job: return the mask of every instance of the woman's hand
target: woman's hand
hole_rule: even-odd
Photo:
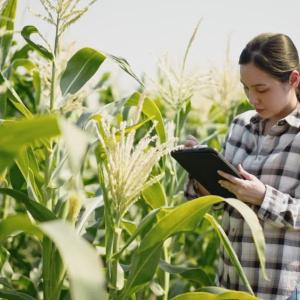
[[[193,187],[196,193],[200,196],[205,196],[210,194],[208,190],[196,180],[192,178],[189,179],[192,181]],[[198,140],[193,136],[192,135],[188,135],[186,140],[184,144],[184,147],[187,148],[191,148],[199,144]]]
[[[219,184],[226,189],[236,195],[237,198],[242,201],[259,206],[262,202],[264,198],[266,190],[265,186],[258,178],[244,170],[240,163],[238,166],[238,170],[240,174],[244,179],[241,179],[224,172],[218,171],[219,175],[227,180],[219,180]]]
[[[191,148],[199,144],[198,140],[193,136],[192,135],[188,135],[186,140],[184,144],[184,147],[187,148]]]

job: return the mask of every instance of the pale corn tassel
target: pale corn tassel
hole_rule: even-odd
[[[161,157],[169,152],[173,149],[174,143],[173,139],[163,144],[159,144],[157,135],[151,136],[154,130],[156,124],[155,123],[140,141],[134,146],[135,130],[127,134],[125,132],[126,128],[133,125],[126,122],[122,122],[117,130],[110,122],[104,119],[102,125],[107,139],[106,143],[98,130],[99,140],[105,150],[107,158],[107,164],[105,164],[105,172],[113,205],[119,216],[124,215],[130,206],[136,201],[142,190],[161,179],[162,175],[149,179],[153,166],[159,161]],[[119,138],[117,138],[116,132],[119,132]],[[154,142],[154,146],[149,144]]]

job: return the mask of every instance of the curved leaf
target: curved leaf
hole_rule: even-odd
[[[5,188],[0,188],[0,194],[3,194],[8,195],[12,197],[23,204],[33,217],[35,219],[38,221],[42,222],[46,221],[55,220],[56,218],[55,214],[51,211],[42,205],[37,202],[32,200],[25,194],[19,191],[13,189]]]
[[[144,199],[152,209],[159,208],[163,206],[167,205],[167,201],[165,191],[163,186],[160,182],[156,182],[147,188],[142,191],[142,195]]]
[[[179,295],[171,299],[172,300],[259,300],[259,298],[253,296],[245,292],[234,291],[228,290],[228,292],[216,295],[205,292],[191,292]]]
[[[156,219],[156,217],[159,211],[159,209],[154,209],[156,210],[151,211],[148,215],[144,217],[137,228],[132,234],[120,251],[113,256],[118,257],[122,254],[122,253],[131,243],[138,235],[142,235],[149,230],[150,227],[152,226]]]
[[[5,289],[1,290],[0,291],[0,295],[1,299],[16,300],[34,300],[36,299],[26,294],[20,292],[8,290],[3,290]]]
[[[156,131],[160,139],[161,144],[162,143],[166,142],[166,135],[165,131],[164,122],[160,111],[154,101],[147,97],[145,97],[143,104],[142,112],[149,118],[153,118],[158,122],[156,126]],[[130,96],[126,103],[126,105],[131,106],[136,106],[138,105],[141,94],[137,92],[136,92]]]
[[[26,119],[15,121],[7,121],[3,123],[0,127],[0,174],[4,171],[3,170],[11,164],[19,152],[24,146],[29,144],[37,140],[40,140],[46,138],[50,138],[59,135],[60,131],[58,123],[58,117],[51,115],[46,116],[39,116],[34,118]]]
[[[96,72],[101,64],[102,64],[106,57],[101,53],[94,49],[90,48],[82,48],[74,54],[68,62],[65,70],[60,81],[60,85],[61,91],[64,97],[67,93],[73,94],[77,92]]]
[[[28,118],[32,116],[32,114],[22,101],[16,91],[11,87],[10,83],[3,75],[1,71],[0,72],[0,85],[5,86],[6,90],[3,94],[3,92],[0,92],[0,96],[4,95],[4,93],[6,93],[8,98],[14,107],[21,113],[26,117]]]
[[[196,226],[200,223],[205,215],[212,205],[224,201],[240,211],[252,230],[254,237],[254,241],[259,252],[263,273],[265,269],[264,264],[264,238],[262,230],[258,220],[253,211],[244,203],[236,199],[228,199],[210,195],[208,196],[197,198],[171,209],[170,212],[160,218],[158,222],[152,227],[143,239],[139,247],[133,257],[129,276],[123,292],[122,293],[122,299],[128,298],[132,292],[136,291],[146,284],[146,279],[150,278],[150,273],[147,268],[150,261],[151,257],[159,247],[161,247],[165,240],[176,233],[194,230]],[[154,263],[155,261],[151,261],[152,276],[154,276],[155,268]],[[144,277],[145,270],[147,270],[147,276]]]
[[[39,226],[43,231],[55,244],[59,251],[65,265],[66,265],[68,277],[70,281],[70,286],[71,298],[74,300],[94,300],[105,299],[104,284],[104,278],[101,272],[102,267],[98,256],[96,252],[88,242],[78,236],[73,228],[68,224],[60,220],[42,223]]]
[[[16,0],[9,0],[4,8],[1,13],[0,20],[0,28],[1,32],[5,32],[5,34],[1,34],[0,41],[0,64],[1,70],[3,69],[11,44],[13,38],[14,22],[16,14],[17,5],[18,1]]]
[[[43,46],[32,41],[31,39],[31,35],[35,33],[40,34],[38,30],[35,26],[31,25],[27,25],[22,29],[21,34],[23,37],[31,47],[38,51],[38,52],[46,58],[50,60],[53,60],[53,54],[50,52]]]
[[[169,213],[159,220],[159,221],[147,234],[142,241],[138,251],[142,252],[148,249],[165,240],[172,235],[176,233],[194,230],[211,206],[212,205],[223,201],[223,198],[216,196],[206,196],[204,197],[198,198],[180,205],[171,210]]]
[[[243,282],[245,286],[251,294],[254,294],[250,284],[245,273],[244,272],[236,253],[235,252],[227,236],[222,227],[218,223],[212,215],[206,213],[205,217],[211,224],[217,233],[224,247],[224,248],[228,255],[232,264],[236,269]]]
[[[256,214],[254,212],[249,206],[241,201],[239,201],[235,199],[228,198],[223,200],[226,202],[237,210],[242,216],[248,225],[252,234],[253,239],[256,247],[257,253],[259,259],[262,272],[263,275],[266,280],[269,280],[265,269],[265,241],[263,231]]]
[[[159,266],[160,268],[166,272],[173,274],[178,274],[184,278],[193,281],[200,283],[202,286],[206,286],[214,284],[214,281],[202,268],[198,267],[192,267],[180,266],[172,265],[164,261],[160,261]]]
[[[60,254],[65,265],[70,283],[70,291],[73,300],[94,300],[105,299],[105,294],[103,284],[103,278],[101,272],[101,265],[97,253],[87,242],[77,235],[74,229],[71,225],[61,220],[57,220],[33,225],[27,215],[20,215],[10,216],[0,222],[0,243],[14,232],[23,231],[36,235],[40,240],[45,233],[54,243]]]

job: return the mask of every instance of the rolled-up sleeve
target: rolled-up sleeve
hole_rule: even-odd
[[[289,194],[283,193],[276,189],[266,184],[266,191],[265,196],[261,205],[258,211],[258,217],[264,221],[271,222],[274,226],[281,227],[281,228],[286,227],[294,229],[300,229],[300,199],[291,197]]]

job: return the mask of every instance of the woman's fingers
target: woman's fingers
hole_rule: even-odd
[[[238,167],[238,171],[243,178],[249,180],[251,180],[253,177],[253,175],[249,173],[243,168],[241,164],[239,164]]]
[[[186,140],[184,144],[185,147],[190,148],[195,146],[199,144],[199,143],[196,138],[191,135],[188,135]]]
[[[219,175],[231,182],[235,184],[240,183],[241,180],[243,180],[236,177],[224,172],[220,170],[217,171]]]

